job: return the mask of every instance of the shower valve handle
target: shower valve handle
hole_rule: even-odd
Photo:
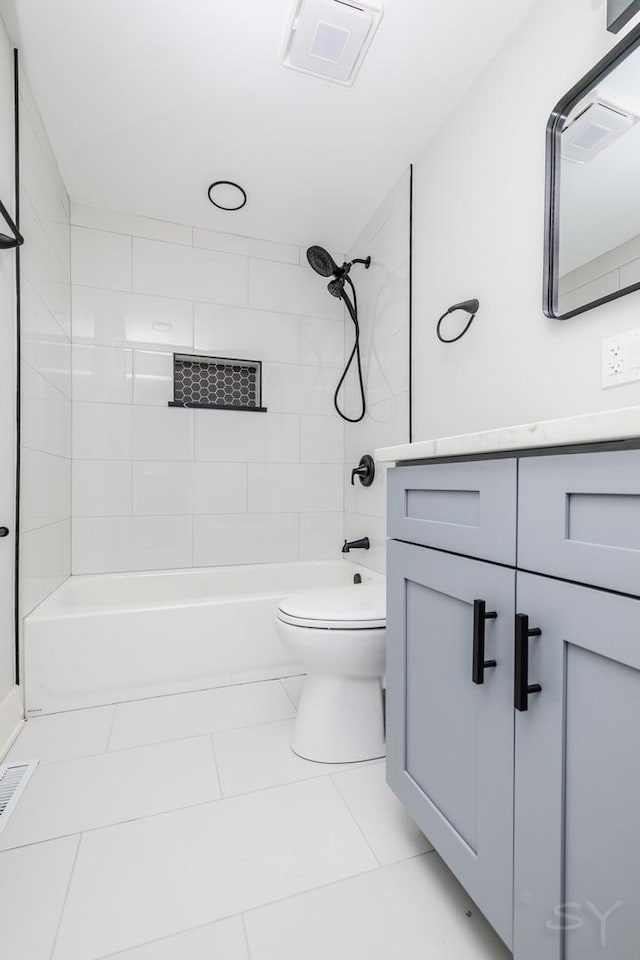
[[[355,477],[358,476],[362,485],[366,487],[370,486],[373,482],[375,475],[375,464],[373,459],[370,455],[366,454],[362,456],[358,466],[352,469],[351,474],[351,485],[355,485]]]

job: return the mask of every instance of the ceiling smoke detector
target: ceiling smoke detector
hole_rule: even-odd
[[[283,63],[285,67],[348,86],[353,83],[382,17],[382,0],[359,0],[353,3],[342,0],[296,0],[290,21],[283,53]]]

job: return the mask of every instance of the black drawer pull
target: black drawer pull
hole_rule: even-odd
[[[541,692],[542,688],[540,684],[529,684],[529,637],[540,637],[542,633],[540,628],[529,628],[529,619],[527,615],[521,614],[516,614],[515,621],[515,661],[514,684],[514,706],[516,710],[523,712],[528,710],[528,695]]]
[[[482,600],[474,600],[473,641],[473,653],[472,676],[473,683],[480,685],[484,683],[484,669],[496,667],[498,663],[494,660],[485,660],[485,620],[498,618],[496,612],[486,612],[486,602]]]

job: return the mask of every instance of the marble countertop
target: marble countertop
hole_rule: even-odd
[[[375,451],[375,459],[385,462],[404,461],[481,454],[559,446],[633,439],[640,439],[640,405],[626,408],[559,419],[524,424],[461,435],[438,438],[382,448]]]

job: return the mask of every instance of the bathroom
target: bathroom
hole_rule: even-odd
[[[379,960],[392,954],[415,960],[636,960],[640,933],[639,759],[640,681],[640,353],[640,214],[626,167],[640,110],[640,0],[460,0],[456,7],[431,0],[236,0],[110,0],[0,0],[0,435],[5,453],[0,469],[0,960],[294,960]]]

